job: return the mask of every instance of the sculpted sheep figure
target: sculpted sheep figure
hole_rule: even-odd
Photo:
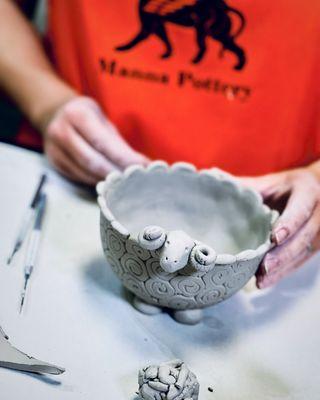
[[[217,255],[215,251],[210,247],[193,239],[183,231],[179,230],[175,230],[166,232],[164,229],[158,226],[147,226],[138,234],[138,241],[141,247],[148,250],[159,250],[159,262],[162,269],[168,273],[173,273],[186,267],[188,263],[197,271],[203,272],[207,272],[214,268],[215,262]],[[198,309],[193,309],[189,310],[173,310],[174,318],[180,322],[190,324],[194,324],[200,321],[202,317],[202,310]],[[162,310],[156,306],[148,304],[138,297],[134,297],[134,305],[138,310],[148,314],[156,314]]]
[[[207,272],[214,267],[216,258],[217,256],[215,251],[210,247],[194,240],[183,231],[177,230],[165,232],[163,228],[156,226],[148,226],[141,231],[138,238],[140,246],[148,250],[156,250],[161,249],[159,254],[160,260],[160,264],[164,271],[171,273],[175,272],[184,268],[189,263],[197,270],[203,272]]]

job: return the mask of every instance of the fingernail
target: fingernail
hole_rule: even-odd
[[[287,228],[283,227],[275,231],[274,236],[277,245],[281,244],[289,235],[289,232]]]
[[[264,270],[266,274],[270,274],[270,273],[274,272],[275,268],[276,270],[279,264],[279,260],[276,257],[268,255],[266,255],[262,265]]]

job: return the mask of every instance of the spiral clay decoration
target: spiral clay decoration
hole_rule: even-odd
[[[174,289],[170,283],[170,282],[163,280],[158,280],[150,279],[145,283],[145,287],[150,296],[155,298],[167,300],[175,295],[175,293]]]
[[[147,366],[139,371],[138,379],[139,387],[139,394],[142,400],[156,400],[160,399],[169,400],[198,400],[199,390],[199,384],[194,373],[192,373],[184,362],[180,360],[174,360],[163,364]]]
[[[120,261],[123,268],[127,273],[129,273],[134,276],[141,281],[146,281],[149,277],[148,273],[142,260],[138,258],[133,256],[129,253],[125,253],[121,258]]]
[[[170,298],[167,302],[168,303],[168,307],[177,310],[184,310],[197,308],[197,304],[194,298],[190,297],[186,297],[182,295],[178,295],[176,294]]]
[[[123,276],[124,272],[124,271],[118,259],[112,256],[111,253],[107,253],[106,259],[114,273],[119,276],[120,279]]]
[[[124,243],[125,243],[118,233],[114,230],[112,228],[108,228],[106,232],[106,241],[110,250],[114,256],[118,258],[122,257],[125,253],[126,251]]]
[[[151,304],[155,302],[153,300],[150,296],[146,291],[144,283],[132,275],[127,273],[124,273],[122,277],[122,281],[125,287],[130,291],[140,298],[144,299]]]
[[[171,284],[174,288],[177,294],[180,294],[186,297],[194,297],[205,289],[205,285],[202,279],[198,277],[194,276],[187,276],[185,277],[180,276],[173,278],[170,282]]]
[[[141,247],[137,242],[130,239],[129,238],[126,242],[125,246],[128,253],[144,261],[148,260],[151,256],[151,255],[150,251],[146,250],[147,249]]]
[[[197,244],[192,250],[190,256],[190,262],[194,268],[198,271],[204,272],[208,272],[209,271],[214,267],[217,256],[216,252],[210,247],[206,245],[202,244]]]
[[[211,305],[223,300],[224,296],[226,293],[226,288],[223,286],[218,286],[213,289],[211,288],[198,294],[196,298],[197,303],[199,303],[204,306]]]
[[[250,271],[249,272],[248,269],[241,272],[237,273],[239,274],[234,274],[229,280],[226,285],[229,289],[233,289],[241,287],[247,282],[248,278],[251,274]]]
[[[170,281],[174,275],[163,270],[160,265],[159,260],[159,258],[153,257],[146,261],[146,267],[151,278],[163,280]]]
[[[138,238],[139,244],[144,248],[148,250],[154,250],[158,249],[163,246],[164,243],[166,239],[166,235],[164,229],[158,226],[148,226],[145,228],[139,233]]]

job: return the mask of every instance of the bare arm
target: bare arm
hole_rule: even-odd
[[[60,105],[69,99],[75,96],[74,90],[65,83],[56,75],[45,54],[37,34],[27,20],[20,11],[13,1],[7,0],[0,0],[0,85],[13,99],[31,122],[41,130],[45,117]]]
[[[38,36],[14,2],[9,0],[0,0],[0,88],[4,89],[17,104],[34,126],[43,134],[45,151],[52,164],[62,173],[71,179],[89,184],[94,184],[112,170],[124,168],[132,164],[139,164],[147,162],[147,158],[132,149],[123,139],[114,125],[109,121],[96,101],[88,97],[84,97],[77,93],[66,83],[57,76],[45,54]]]

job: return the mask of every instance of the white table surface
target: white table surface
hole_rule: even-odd
[[[107,266],[101,248],[99,234],[99,211],[94,199],[85,192],[66,182],[50,169],[47,188],[48,205],[38,266],[31,281],[23,314],[18,313],[19,296],[23,278],[22,269],[24,249],[18,254],[10,268],[4,265],[25,208],[29,201],[40,174],[48,166],[41,155],[0,143],[0,324],[9,336],[12,344],[31,355],[66,368],[66,372],[58,377],[45,377],[0,368],[0,400],[62,400],[66,399],[89,400],[133,400],[137,389],[137,370],[143,365],[181,357],[198,376],[201,385],[200,400],[265,400],[269,399],[312,400],[320,399],[320,303],[319,254],[313,257],[306,266],[271,290],[239,293],[225,302],[206,310],[204,321],[195,327],[180,325],[165,314],[150,317],[141,314],[132,308],[118,280]],[[208,391],[208,386],[213,387],[213,393]]]

